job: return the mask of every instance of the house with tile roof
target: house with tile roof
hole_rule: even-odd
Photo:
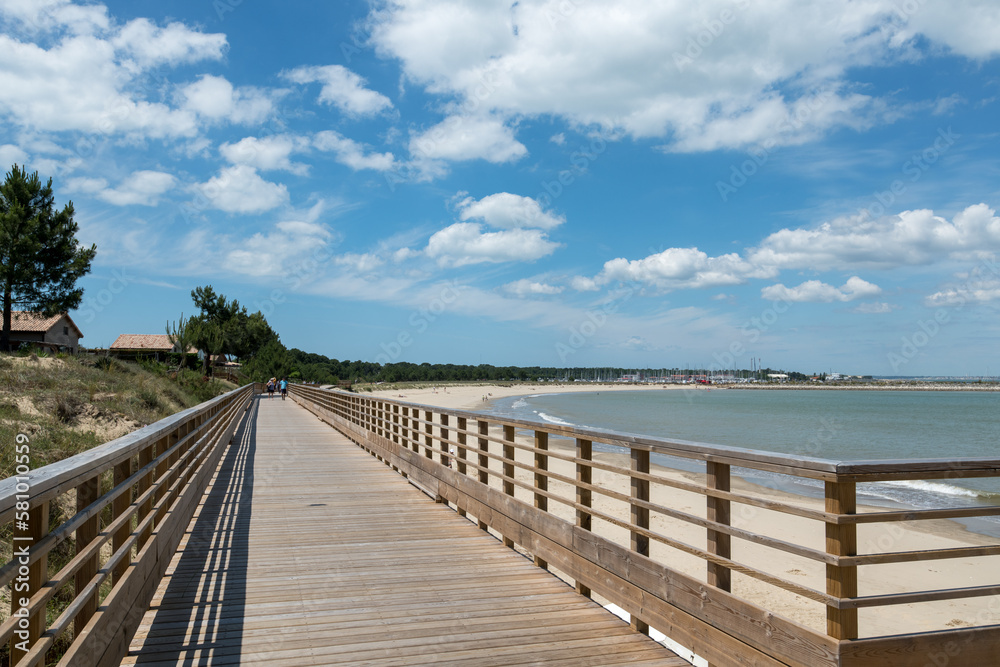
[[[152,356],[158,360],[163,356],[172,353],[179,353],[180,349],[170,341],[170,337],[165,334],[122,334],[109,346],[109,353],[116,356],[125,357]],[[189,354],[197,354],[198,350],[192,346],[188,351]]]
[[[22,343],[27,343],[57,351],[62,351],[76,354],[80,349],[79,340],[85,336],[67,312],[48,317],[40,313],[27,311],[12,311],[10,340],[13,348]]]

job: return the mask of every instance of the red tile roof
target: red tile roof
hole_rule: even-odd
[[[168,352],[174,349],[174,345],[170,342],[169,337],[165,334],[122,334],[111,344],[110,349],[115,350],[139,350],[162,351]]]
[[[46,317],[39,313],[26,311],[11,311],[11,332],[46,332],[54,326],[64,317],[68,322],[76,331],[78,337],[82,338],[83,334],[66,312],[49,317]]]

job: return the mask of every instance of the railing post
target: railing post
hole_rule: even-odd
[[[141,469],[151,463],[156,457],[161,443],[165,440],[162,439],[140,450],[138,464]],[[150,489],[155,479],[156,473],[155,468],[139,479],[137,486],[137,498]],[[149,497],[140,504],[137,514],[137,522],[142,522],[151,512],[153,504],[153,498]],[[137,540],[137,553],[142,550],[152,533],[152,526],[150,522],[140,534]]]
[[[536,470],[534,474],[534,486],[537,491],[548,491],[548,477],[546,473],[548,469],[548,456],[542,452],[549,450],[549,433],[544,431],[536,430],[534,445],[536,449],[534,457],[534,466]],[[534,495],[534,506],[542,511],[548,512],[548,496],[537,492]],[[547,569],[547,562],[535,554],[533,563],[540,568]]]
[[[49,503],[45,502],[28,510],[26,521],[14,520],[12,545],[15,552],[24,547],[28,548],[37,543],[48,534],[49,514]],[[47,579],[48,557],[47,552],[28,567],[28,574],[26,584],[26,590],[11,593],[11,614],[21,610],[20,599],[32,597]],[[46,618],[46,605],[43,605],[29,616],[28,623],[28,637],[27,644],[29,648],[39,639],[45,630]],[[10,639],[10,665],[16,665],[26,653],[15,647],[24,640],[16,635]]]
[[[508,425],[503,425],[503,459],[502,470],[504,478],[502,484],[504,494],[514,497],[515,487],[512,480],[515,474],[514,458],[515,454],[514,442],[515,438],[515,430],[514,426]],[[504,545],[510,548],[514,548],[514,541],[503,535],[503,541]]]
[[[425,456],[429,459],[433,459],[433,415],[432,411],[426,410],[424,411],[425,425]]]
[[[489,463],[489,458],[487,454],[489,446],[488,434],[489,426],[488,422],[483,420],[477,420],[477,429],[479,434],[478,445],[480,452],[478,455],[478,463],[479,467],[478,474],[478,481],[485,485],[489,485],[489,473],[488,469]],[[480,518],[478,522],[478,526],[481,530],[488,531],[488,525]]]
[[[409,408],[406,406],[401,406],[401,416],[400,420],[401,424],[402,446],[406,449],[411,449],[411,436],[409,420]]]
[[[592,493],[590,489],[582,486],[592,484],[592,466],[577,461],[576,466],[576,477],[577,481],[576,492],[576,504],[589,508],[592,506]],[[592,441],[576,438],[576,458],[587,462],[592,460]],[[590,531],[592,527],[592,515],[584,510],[577,508],[576,513],[576,525],[584,530]],[[578,593],[587,597],[591,597],[591,589],[577,580],[575,587]]]
[[[634,472],[649,474],[650,453],[643,450],[631,449],[631,467]],[[635,500],[649,501],[650,488],[649,481],[632,476],[631,481],[631,497]],[[640,528],[649,528],[649,509],[635,504],[630,504],[630,518],[633,525]],[[632,530],[630,534],[631,549],[637,553],[646,556],[650,554],[648,536]],[[631,627],[638,632],[648,635],[649,629],[648,624],[641,620],[633,613],[630,620]]]
[[[457,417],[457,440],[459,445],[457,455],[458,459],[457,464],[457,471],[464,476],[467,472],[467,467],[466,463],[467,457],[467,453],[466,449],[467,445],[467,418],[463,417]]]
[[[709,489],[730,492],[730,465],[724,463],[706,462],[706,483]],[[729,500],[721,499],[707,495],[707,519],[725,525],[730,525],[731,519],[731,508]],[[726,558],[731,558],[731,536],[721,532],[709,529],[707,533],[707,549],[710,553]],[[731,591],[731,569],[708,561],[707,565],[708,583],[726,591]]]
[[[78,513],[95,501],[100,495],[100,476],[98,475],[83,482],[76,487],[76,509]],[[75,548],[77,555],[86,549],[88,544],[96,538],[99,532],[99,522],[100,514],[96,515],[82,523],[75,532]],[[77,597],[96,574],[98,567],[98,558],[96,553],[82,565],[75,575],[75,587],[74,592]],[[79,635],[97,609],[99,591],[95,591],[91,598],[82,606],[74,619],[74,632]]]
[[[132,488],[117,497],[112,504],[112,521],[116,520],[128,511],[132,501]],[[117,487],[132,475],[132,457],[116,465],[113,474],[113,486]],[[131,532],[130,522],[125,522],[115,533],[112,539],[113,552],[117,552],[123,545],[128,538]],[[125,573],[131,560],[129,557],[124,557],[114,569],[112,579],[113,584],[117,584]]]
[[[399,444],[399,416],[400,406],[397,404],[393,404],[392,409],[392,442],[397,445]]]
[[[414,452],[419,454],[420,450],[420,433],[419,426],[420,410],[415,408],[411,413],[412,417],[410,422],[411,432],[410,430],[412,449]]]
[[[447,427],[449,424],[449,415],[442,413],[440,416],[440,426],[439,430],[441,443],[440,463],[451,468],[452,462],[448,452],[448,446],[447,441],[449,437],[449,431]]]
[[[857,597],[858,591],[857,566],[841,566],[827,564],[826,569],[826,588],[829,595],[839,598],[848,598]],[[856,514],[856,482],[831,482],[825,483],[825,511],[832,514]],[[857,554],[857,524],[842,524],[826,523],[826,549],[828,553],[838,556],[851,556]],[[857,609],[839,609],[827,606],[827,633],[837,640],[854,639],[858,637],[858,620]]]
[[[165,479],[161,479],[169,468],[169,456],[154,467],[154,482],[159,481],[159,485],[153,495],[153,504],[155,505],[167,491],[167,484]],[[175,430],[166,436],[158,441],[154,456],[158,457],[170,449],[170,447],[178,441],[178,431]],[[158,521],[155,518],[152,525],[153,528]]]
[[[466,430],[467,428],[467,419],[464,417],[457,417],[457,439],[458,443],[457,462],[456,468],[459,474],[463,476],[467,475],[467,450],[466,452],[467,438]],[[460,507],[457,510],[459,516],[466,517],[466,511]]]

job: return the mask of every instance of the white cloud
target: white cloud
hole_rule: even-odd
[[[151,68],[222,59],[227,43],[224,35],[200,32],[175,21],[162,28],[142,17],[118,26],[109,16],[105,5],[76,5],[64,0],[6,1],[0,8],[0,13],[25,29],[19,34],[12,30],[0,36],[0,113],[17,125],[43,131],[74,130],[104,135],[124,133],[142,138],[189,137],[197,133],[196,118],[189,112],[146,97],[159,92],[159,85],[150,86],[146,76]]]
[[[224,266],[232,271],[253,276],[277,276],[286,274],[292,267],[300,265],[303,259],[313,257],[318,249],[325,247],[333,237],[332,233],[322,224],[298,221],[284,221],[277,224],[275,230],[264,233],[257,233],[247,239],[239,240],[237,246],[225,253]]]
[[[309,169],[306,164],[290,162],[291,153],[308,150],[310,143],[307,138],[287,135],[276,135],[262,138],[247,137],[234,144],[223,144],[219,150],[223,157],[233,164],[244,164],[263,171],[274,170],[283,170],[299,175],[306,175]]]
[[[85,34],[108,29],[110,25],[106,5],[75,5],[69,0],[4,0],[0,5],[0,14],[17,20],[26,31],[33,32],[44,30],[67,29],[74,34]]]
[[[639,260],[630,260],[618,258],[606,262],[600,274],[589,284],[585,279],[573,282],[576,287],[601,286],[612,281],[635,282],[665,290],[714,287],[744,283],[747,279],[772,277],[775,273],[771,268],[757,266],[746,261],[734,253],[713,257],[695,248],[670,248]]]
[[[900,42],[912,40],[921,34],[934,42],[945,46],[956,54],[978,60],[994,57],[1000,53],[1000,44],[995,37],[1000,31],[1000,6],[990,0],[967,0],[963,2],[945,4],[926,2],[920,2],[917,10],[907,14],[905,22],[898,22],[896,40]]]
[[[633,282],[663,290],[670,290],[742,284],[751,279],[771,279],[784,269],[827,271],[887,270],[907,266],[933,265],[952,260],[978,258],[1000,252],[1000,219],[985,203],[966,207],[950,221],[928,210],[908,211],[874,220],[863,214],[834,220],[811,228],[783,229],[768,236],[760,244],[741,255],[734,253],[713,257],[695,248],[671,248],[639,260],[617,258],[606,262],[601,272],[592,278],[579,276],[572,279],[569,285],[579,291],[594,291],[614,281]],[[792,289],[778,284],[765,289],[765,297],[809,301],[841,301],[852,300],[879,293],[864,286],[879,289],[855,277],[840,289],[814,280]],[[946,291],[929,299],[949,299]]]
[[[574,290],[581,291],[598,291],[600,287],[596,280],[582,276],[574,276],[571,280],[570,285]]]
[[[21,147],[11,144],[0,144],[0,166],[5,174],[10,165],[16,164],[20,165],[24,165],[28,162],[29,156]]]
[[[379,153],[365,153],[365,146],[345,137],[334,131],[329,130],[319,132],[314,136],[313,144],[317,150],[334,153],[337,161],[354,170],[369,169],[380,171],[386,171],[392,169],[395,165],[395,158],[391,152]]]
[[[625,0],[612,3],[571,3],[560,0],[522,0],[516,3],[470,3],[463,0],[399,0],[379,5],[370,15],[372,41],[381,56],[399,59],[408,79],[425,86],[432,93],[459,97],[463,107],[508,118],[523,116],[558,116],[578,125],[623,129],[634,136],[666,138],[669,150],[693,151],[745,147],[770,141],[775,145],[800,142],[836,127],[864,128],[893,116],[887,102],[866,97],[849,77],[858,67],[879,66],[943,47],[968,58],[984,59],[1000,53],[1000,9],[989,0],[967,0],[941,4],[921,2],[910,16],[893,0],[807,3],[711,0],[695,3],[671,3]]]
[[[151,103],[125,91],[134,76],[117,63],[113,46],[107,41],[91,36],[66,37],[47,49],[32,43],[24,43],[5,35],[0,35],[0,51],[5,55],[0,61],[0,112],[17,125],[45,131],[79,130],[84,132],[105,134],[137,132],[149,137],[192,136],[196,131],[195,118],[188,112],[172,109],[161,103]]]
[[[259,89],[250,87],[235,88],[226,78],[205,74],[197,81],[181,88],[179,92],[184,108],[204,118],[215,121],[224,120],[239,124],[260,122],[273,113],[274,101],[269,94]]]
[[[901,266],[926,265],[946,259],[984,252],[1000,252],[1000,221],[994,210],[982,203],[965,208],[950,221],[927,210],[907,211],[875,220],[862,215],[837,219],[814,228],[784,229],[770,235],[755,249],[748,254],[748,260],[756,265],[783,268],[806,268],[815,270],[873,268],[891,268]]]
[[[220,33],[208,34],[192,30],[182,24],[174,22],[163,28],[157,26],[147,19],[141,18],[128,22],[110,42],[122,53],[134,59],[144,68],[163,64],[176,65],[221,58],[227,46],[226,36]]]
[[[344,113],[363,116],[375,114],[392,107],[392,103],[386,96],[365,87],[366,80],[340,65],[301,67],[284,74],[285,78],[295,83],[304,84],[318,82],[322,84],[319,101],[334,105]]]
[[[563,287],[555,286],[540,282],[527,279],[521,279],[507,284],[505,284],[502,289],[506,292],[521,297],[532,295],[554,295],[562,293],[564,289]]]
[[[345,267],[359,274],[366,274],[378,268],[384,264],[384,260],[378,256],[372,253],[346,253],[334,258],[334,263],[339,266]]]
[[[78,177],[67,179],[66,184],[67,189],[71,192],[77,192],[93,194],[105,189],[108,184],[106,180],[102,178]]]
[[[881,288],[856,276],[851,276],[844,285],[838,288],[817,280],[813,280],[805,282],[796,287],[789,288],[782,284],[772,285],[761,290],[762,297],[767,300],[793,302],[816,302],[821,303],[846,302],[875,296],[881,293]]]
[[[488,117],[453,115],[421,134],[411,137],[409,148],[412,155],[419,160],[442,160],[461,161],[479,159],[498,164],[516,161],[528,153],[526,147],[516,140],[512,130],[497,118]]]
[[[947,285],[942,289],[926,297],[924,301],[928,307],[940,307],[944,306],[959,307],[969,304],[992,302],[1000,298],[1000,268],[996,263],[995,257],[989,256],[970,271],[956,276],[961,282]]]
[[[481,225],[476,223],[456,223],[433,234],[425,251],[428,256],[435,259],[442,266],[460,266],[484,262],[534,261],[555,251],[559,244],[548,240],[543,231],[531,229],[517,229],[494,232],[484,232]]]
[[[481,220],[491,226],[498,228],[512,228],[529,227],[549,230],[565,222],[565,218],[543,210],[540,204],[532,198],[503,192],[487,196],[477,201],[470,197],[463,199],[458,205],[460,221]]]
[[[209,203],[214,208],[231,213],[258,213],[278,207],[288,201],[288,191],[284,185],[269,182],[260,177],[255,168],[245,165],[235,165],[221,170],[219,174],[203,184],[197,186],[197,190]]]
[[[101,199],[116,206],[137,205],[152,206],[158,203],[159,197],[175,187],[178,180],[172,175],[164,172],[147,170],[135,171],[115,188],[101,190],[96,195]],[[78,179],[78,186],[86,187],[95,185],[104,179]]]

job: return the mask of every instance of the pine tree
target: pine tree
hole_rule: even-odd
[[[166,328],[166,332],[171,343],[179,349],[181,355],[178,370],[180,370],[187,367],[187,362],[188,350],[193,345],[194,330],[194,326],[189,326],[189,319],[186,320],[182,312],[179,321],[172,324],[168,321]]]
[[[9,350],[12,314],[15,305],[24,310],[39,311],[48,316],[76,308],[82,299],[84,289],[76,287],[76,282],[89,272],[97,248],[93,244],[89,249],[80,247],[76,236],[78,226],[73,219],[74,211],[71,201],[60,212],[55,209],[51,177],[43,187],[37,172],[30,174],[15,164],[0,187],[0,287],[2,291],[3,322],[0,334],[0,349]]]

